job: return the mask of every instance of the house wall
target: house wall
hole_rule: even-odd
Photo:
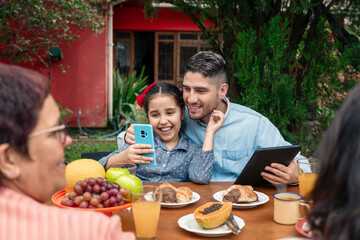
[[[51,79],[52,94],[57,102],[63,107],[72,110],[74,114],[66,116],[66,120],[73,127],[77,127],[78,112],[81,108],[81,125],[88,127],[106,127],[107,123],[107,95],[108,87],[107,82],[108,78],[107,43],[107,34],[108,28],[102,33],[97,35],[90,31],[79,32],[80,38],[70,45],[66,43],[59,44],[63,54],[63,59],[59,60],[51,69]],[[158,16],[153,21],[145,19],[142,8],[114,7],[114,30],[146,31],[199,31],[196,25],[187,16],[175,11],[166,9],[160,9]],[[48,77],[48,69],[39,61],[33,63],[19,64],[19,65],[39,71]],[[60,63],[67,68],[65,74],[55,66]],[[76,29],[71,30],[76,31]]]
[[[66,122],[70,122],[70,126],[77,126],[78,112],[81,108],[81,124],[87,127],[106,127],[107,123],[107,50],[106,46],[107,34],[107,29],[103,33],[96,35],[92,31],[79,32],[81,39],[78,39],[69,46],[67,43],[59,44],[63,54],[63,58],[53,65],[51,69],[51,76],[52,80],[50,80],[51,92],[57,102],[64,108],[68,108],[73,111],[73,115],[69,114],[66,118]],[[39,60],[34,63],[18,64],[18,65],[38,71],[48,77],[48,70]],[[57,68],[57,63],[67,67],[65,74]],[[76,29],[71,30],[76,31]]]
[[[181,12],[177,12],[173,10],[167,9],[159,9],[158,16],[153,19],[152,21],[145,18],[142,8],[128,7],[114,7],[114,14],[113,19],[114,24],[113,28],[116,30],[146,31],[192,31],[199,32],[200,30],[191,20],[189,17]]]

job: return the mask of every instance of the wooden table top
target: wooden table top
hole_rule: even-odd
[[[268,186],[270,187],[259,187],[254,189],[269,196],[270,200],[266,203],[250,209],[233,209],[231,213],[243,219],[246,224],[239,235],[229,234],[215,239],[248,239],[257,240],[278,239],[288,237],[302,237],[296,230],[294,225],[284,225],[278,224],[273,221],[273,194],[277,192],[276,188]],[[173,208],[175,209],[165,208],[161,209],[157,235],[158,240],[167,239],[206,239],[206,238],[187,231],[180,228],[177,222],[179,218],[191,213],[198,207],[210,201],[215,201],[212,196],[215,193],[219,191],[224,190],[231,186],[232,182],[213,182],[207,185],[199,185],[188,182],[180,182],[178,183],[171,183],[176,187],[187,186],[200,195],[200,200],[197,202],[181,208]],[[135,229],[132,216],[130,211],[119,211],[113,213],[120,216],[122,221],[124,231],[130,231],[135,232]],[[298,186],[291,186],[285,190],[298,193]],[[150,185],[160,185],[158,184],[147,184]]]

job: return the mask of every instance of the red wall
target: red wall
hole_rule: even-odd
[[[79,108],[81,108],[81,123],[88,127],[106,127],[107,121],[107,83],[108,79],[107,68],[107,50],[106,46],[107,36],[107,31],[104,31],[102,34],[96,35],[90,31],[86,31],[81,34],[81,39],[76,41],[70,46],[64,45],[61,47],[63,51],[63,59],[59,63],[69,66],[65,75],[58,70],[54,71],[54,76],[55,81],[52,82],[52,91],[56,99],[60,102],[62,106],[70,109],[75,112],[68,120],[77,121]]]
[[[65,119],[69,122],[71,126],[77,126],[78,111],[81,107],[81,124],[88,127],[106,127],[107,121],[107,50],[106,46],[107,35],[107,31],[97,35],[90,31],[84,32],[79,32],[81,39],[78,39],[69,46],[66,42],[59,47],[62,49],[63,57],[60,61],[53,65],[51,72],[51,91],[56,101],[60,103],[62,107],[71,109],[74,113]],[[48,78],[48,70],[39,60],[33,64],[28,63],[19,65],[41,72]],[[65,74],[56,67],[58,63],[68,67]]]
[[[116,7],[114,9],[114,19],[113,21],[115,30],[123,30],[146,31],[195,31],[200,32],[199,28],[192,22],[188,16],[182,13],[167,9],[159,9],[158,18],[154,17],[153,21],[145,19],[144,13],[142,8]]]
[[[81,124],[87,127],[105,127],[107,122],[107,81],[108,77],[107,64],[107,29],[102,34],[96,35],[90,31],[80,32],[81,39],[77,40],[69,46],[65,43],[60,46],[63,53],[63,59],[57,63],[68,67],[65,74],[56,68],[56,64],[52,67],[52,71],[51,75],[53,80],[51,81],[52,93],[56,100],[64,107],[71,109],[74,113],[68,116],[66,120],[71,123],[71,126],[77,126],[78,112],[80,107],[82,112],[81,117]],[[161,9],[159,11],[158,17],[151,21],[145,19],[142,8],[136,8],[114,7],[114,29],[119,30],[146,31],[199,31],[196,25],[187,16],[173,10]],[[21,65],[41,72],[47,76],[48,70],[38,61],[34,65],[28,64],[19,64]]]

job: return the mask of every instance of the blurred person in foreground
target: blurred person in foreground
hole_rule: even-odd
[[[44,203],[50,200],[53,194],[58,191],[64,189],[66,183],[65,176],[64,149],[72,144],[72,140],[66,131],[66,127],[61,121],[61,115],[54,99],[50,93],[50,88],[48,80],[37,72],[16,66],[0,64],[0,239],[32,239],[36,240],[89,239],[135,239],[134,233],[122,232],[119,216],[108,217],[101,213],[86,211],[63,209],[53,206],[49,206]]]
[[[314,207],[309,218],[312,231],[315,239],[338,240],[349,240],[360,239],[360,206],[359,202],[360,196],[360,84],[358,84],[348,95],[336,114],[330,125],[321,140],[315,152],[315,156],[320,160],[320,167],[317,181],[313,192],[314,200]]]

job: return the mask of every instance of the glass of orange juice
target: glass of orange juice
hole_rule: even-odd
[[[132,202],[132,212],[134,220],[137,239],[156,239],[157,228],[160,214],[162,194],[162,191],[155,186],[138,186],[130,189],[130,191]]]
[[[312,199],[312,193],[318,176],[317,172],[318,164],[318,160],[314,158],[310,157],[312,158],[302,158],[297,160],[298,166],[299,166],[301,170],[298,175],[299,187],[300,195],[302,195],[304,200],[307,201],[311,201]]]

